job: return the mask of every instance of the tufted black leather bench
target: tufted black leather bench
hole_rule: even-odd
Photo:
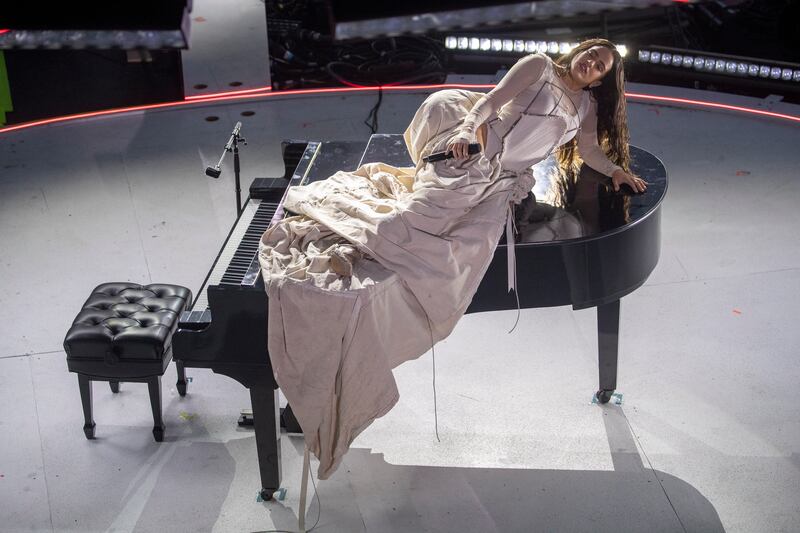
[[[69,371],[77,373],[85,420],[84,431],[87,438],[94,439],[95,425],[92,414],[92,396],[91,381],[109,381],[112,392],[119,392],[119,382],[147,382],[154,420],[153,433],[156,441],[162,441],[164,430],[161,403],[161,379],[172,357],[171,339],[181,313],[190,307],[192,296],[189,289],[175,285],[159,284],[141,285],[133,283],[103,283],[95,288],[83,306],[66,335],[64,343]],[[178,380],[177,387],[181,396],[186,395],[186,381],[183,364],[177,361]]]

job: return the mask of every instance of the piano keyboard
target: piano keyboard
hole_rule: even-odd
[[[241,215],[237,221],[196,298],[188,320],[194,322],[210,322],[210,313],[207,294],[208,287],[215,285],[239,285],[257,254],[260,238],[269,225],[275,213],[278,204],[270,202],[263,202],[259,199],[250,199],[244,208]]]

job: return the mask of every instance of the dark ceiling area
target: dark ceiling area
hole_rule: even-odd
[[[534,39],[579,41],[591,37],[603,37],[634,50],[649,46],[701,53],[792,63],[800,61],[800,35],[796,30],[800,14],[800,3],[787,0],[748,1],[676,2],[665,5],[576,14],[545,19],[518,20],[512,23],[473,26],[417,35],[383,36],[366,39],[335,40],[335,25],[342,20],[378,17],[380,13],[359,12],[347,7],[346,3],[321,0],[300,0],[296,2],[268,0],[266,4],[273,85],[275,89],[306,88],[343,85],[442,83],[450,73],[471,74],[494,74],[497,70],[508,67],[519,57],[519,53],[475,53],[444,49],[446,35],[516,39]],[[702,72],[673,71],[653,65],[641,66],[629,56],[625,63],[628,81],[683,86],[760,96],[778,94],[796,102],[800,84],[768,79],[744,80]],[[421,1],[382,10],[382,17],[409,15],[416,9],[426,12]],[[465,10],[474,4],[446,2],[437,4],[437,11],[456,5]]]
[[[760,97],[776,95],[787,102],[800,103],[800,32],[796,31],[800,14],[800,2],[785,0],[726,0],[691,2],[660,0],[634,0],[512,3],[496,1],[437,2],[435,7],[420,1],[372,5],[369,10],[354,9],[352,3],[330,0],[264,0],[272,88],[276,90],[371,86],[439,84],[453,74],[492,75],[511,66],[526,51],[448,48],[445,38],[457,36],[475,41],[553,42],[572,43],[591,37],[603,37],[627,47],[626,80],[635,82],[686,87]],[[184,97],[181,47],[136,45],[127,48],[124,41],[111,46],[51,47],[8,46],[2,51],[14,109],[5,113],[6,125],[83,112],[180,100]],[[11,23],[61,30],[88,22],[107,30],[120,24],[105,3],[87,2],[98,9],[94,16],[76,19],[75,14],[59,18],[57,9],[35,18],[35,4],[18,4],[0,13],[0,45],[10,42]],[[158,27],[188,33],[192,1],[170,0],[162,5],[153,0],[138,4],[137,17],[126,19],[129,32]],[[762,66],[761,74],[746,74],[720,70],[720,61],[738,61]],[[705,53],[706,68],[682,68],[666,61],[694,57],[695,62]],[[339,38],[345,25],[350,33],[362,27],[373,34],[368,38]],[[660,52],[658,64],[642,62],[640,52],[647,48]],[[416,20],[434,21],[439,30],[414,29]],[[410,24],[413,30],[390,35],[393,29]],[[524,16],[525,8],[538,16]]]

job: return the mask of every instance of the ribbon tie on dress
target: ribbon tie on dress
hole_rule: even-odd
[[[509,202],[507,213],[506,228],[507,263],[508,293],[513,289],[515,294],[517,305],[518,314],[514,325],[509,332],[510,334],[515,329],[520,317],[520,306],[516,278],[515,233],[515,227],[513,218],[514,214],[514,202],[513,200]]]

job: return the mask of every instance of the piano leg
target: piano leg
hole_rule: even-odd
[[[598,344],[599,368],[599,389],[596,396],[599,403],[608,403],[616,387],[617,377],[619,322],[620,301],[616,299],[613,303],[597,306]]]
[[[279,419],[279,407],[278,390],[268,386],[250,386],[250,391],[256,438],[257,453],[262,487],[260,493],[263,500],[271,500],[274,492],[280,487],[281,477],[281,457]]]
[[[286,407],[280,409],[280,426],[286,430],[290,434],[302,434],[303,432],[291,408],[291,405],[287,403]]]

